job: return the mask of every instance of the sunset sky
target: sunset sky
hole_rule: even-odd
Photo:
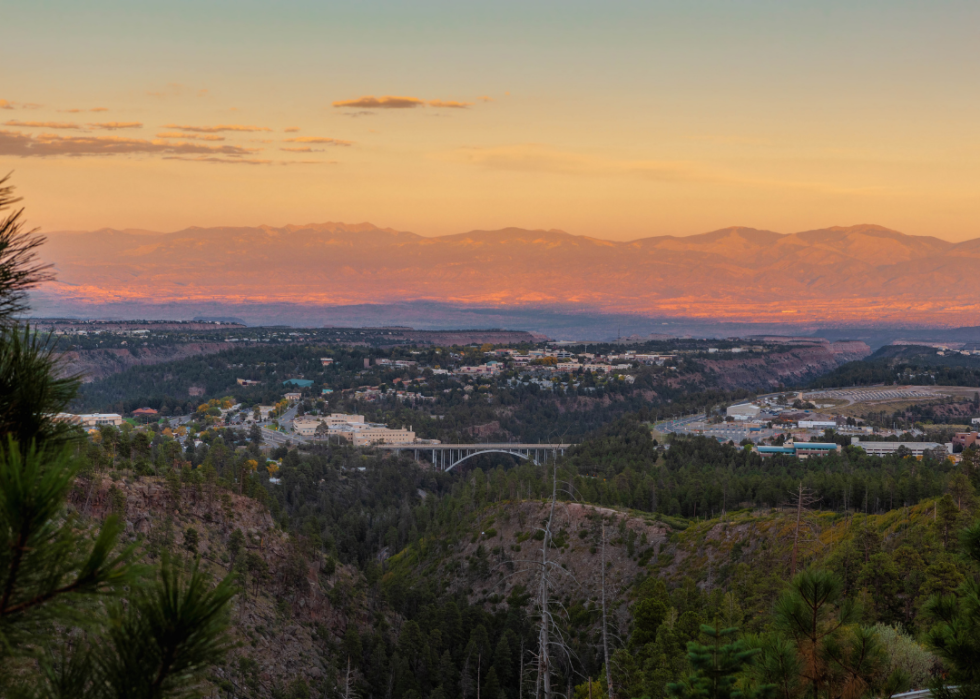
[[[0,32],[0,170],[13,171],[32,223],[47,229],[137,228],[164,231],[199,226],[363,221],[428,235],[512,226],[546,228],[618,240],[665,234],[688,235],[736,224],[787,232],[837,225],[876,223],[908,233],[957,240],[980,237],[980,2],[942,2],[572,1],[332,2],[174,1],[166,3],[34,1],[5,4]]]

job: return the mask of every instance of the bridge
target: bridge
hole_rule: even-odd
[[[416,444],[387,445],[377,446],[380,450],[398,453],[405,451],[414,453],[415,460],[418,461],[420,456],[430,456],[433,465],[441,471],[449,471],[467,460],[480,454],[495,453],[503,453],[539,464],[548,459],[564,455],[566,450],[576,445],[573,444],[539,444],[505,443],[447,444]]]

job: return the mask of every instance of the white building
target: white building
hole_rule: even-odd
[[[835,429],[837,425],[836,421],[803,420],[799,420],[798,425],[800,428],[811,429]]]
[[[896,453],[900,447],[904,447],[910,451],[915,457],[921,457],[927,451],[931,451],[937,449],[943,449],[948,453],[952,453],[952,443],[943,444],[931,442],[878,442],[864,441],[859,438],[852,438],[851,444],[862,448],[868,455],[877,456],[884,456]]]
[[[732,417],[736,420],[747,420],[752,419],[758,416],[761,410],[759,406],[749,403],[748,403],[729,406],[726,411],[726,415]]]

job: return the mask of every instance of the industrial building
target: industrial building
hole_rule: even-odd
[[[859,438],[852,438],[851,444],[862,448],[868,455],[877,456],[885,456],[894,454],[903,446],[917,457],[922,457],[926,452],[941,449],[951,454],[953,450],[952,443],[943,444],[931,442],[897,442],[864,441]]]
[[[807,442],[794,442],[790,441],[781,446],[759,446],[754,449],[763,457],[767,457],[775,455],[783,455],[792,456],[803,459],[815,456],[825,456],[832,453],[839,453],[841,449],[840,445],[833,443]]]
[[[762,409],[758,406],[750,403],[744,403],[731,406],[727,408],[726,413],[727,416],[732,417],[736,420],[748,420],[757,417]]]

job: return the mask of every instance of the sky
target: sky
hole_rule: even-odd
[[[430,236],[518,225],[624,241],[654,235],[689,235],[736,225],[786,232],[865,223],[956,241],[980,237],[980,46],[980,2],[681,0],[582,2],[578,0],[329,1],[175,0],[168,2],[33,0],[5,4],[0,39],[0,172],[12,172],[31,222],[45,230],[138,229],[169,232],[191,226],[277,226],[327,221],[364,222]]]

